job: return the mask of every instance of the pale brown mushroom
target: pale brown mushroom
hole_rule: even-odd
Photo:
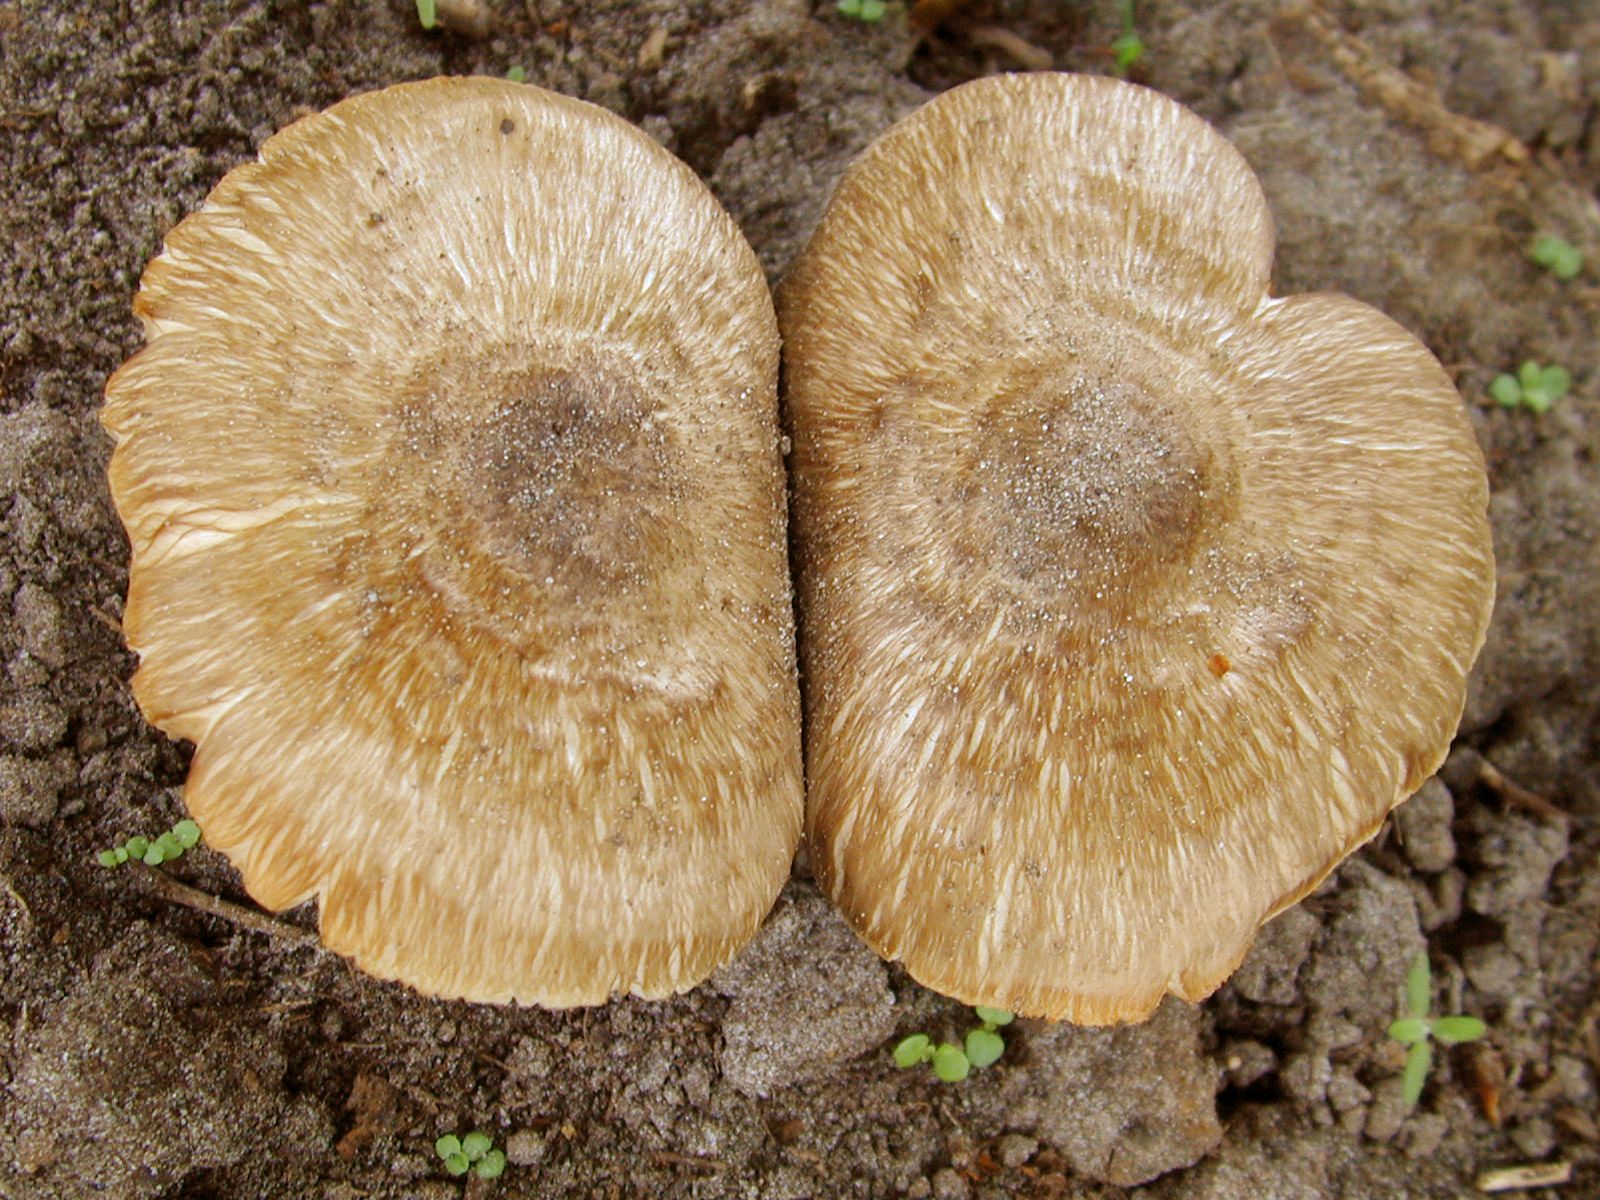
[[[944,94],[883,135],[845,174],[815,236],[780,288],[807,716],[808,842],[816,876],[865,940],[928,986],[967,1002],[1091,1024],[1143,1019],[1168,992],[1198,1000],[1235,969],[1261,923],[1308,892],[1441,763],[1462,710],[1467,673],[1484,638],[1494,589],[1484,464],[1457,394],[1431,354],[1393,320],[1340,294],[1268,298],[1273,239],[1265,198],[1242,157],[1198,117],[1155,92],[1107,79],[1047,74],[984,79]]]
[[[134,693],[153,723],[196,744],[185,802],[261,904],[278,909],[319,896],[324,941],[368,971],[441,996],[562,1006],[681,991],[704,977],[751,937],[786,877],[802,819],[799,729],[775,392],[778,343],[769,295],[755,255],[695,175],[645,135],[599,108],[526,86],[485,79],[439,79],[358,96],[282,130],[170,234],[135,303],[150,343],[111,379],[103,416],[117,443],[109,474],[134,555],[124,628],[140,659]]]

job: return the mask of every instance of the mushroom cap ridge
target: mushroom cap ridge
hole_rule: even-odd
[[[1264,921],[1308,892],[1440,764],[1452,737],[1492,607],[1493,571],[1483,460],[1457,394],[1433,356],[1398,324],[1344,295],[1267,296],[1274,238],[1264,195],[1241,155],[1197,116],[1156,92],[1107,79],[1034,73],[974,81],[942,95],[883,134],[846,172],[813,239],[779,287],[807,719],[807,840],[816,877],[864,939],[928,986],[966,1002],[1094,1025],[1145,1018],[1167,993],[1199,1000],[1228,977]]]
[[[788,874],[802,812],[798,706],[776,409],[777,336],[768,290],[753,252],[698,178],[647,136],[598,107],[506,81],[440,78],[355,97],[281,130],[169,235],[134,302],[149,343],[110,380],[102,420],[116,439],[110,485],[134,552],[124,630],[141,659],[133,690],[152,722],[197,744],[185,802],[261,904],[280,909],[318,896],[324,941],[368,971],[443,996],[561,1006],[685,990],[729,958],[755,931]]]

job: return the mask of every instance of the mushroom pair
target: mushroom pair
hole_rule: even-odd
[[[323,937],[366,969],[438,994],[563,1005],[690,987],[749,938],[786,874],[801,816],[800,748],[774,397],[777,333],[755,258],[689,170],[614,116],[525,86],[452,79],[390,88],[289,127],[225,180],[150,266],[137,307],[152,341],[108,387],[113,489],[135,550],[127,634],[143,660],[134,687],[152,721],[198,743],[187,803],[263,904],[322,897]],[[948,92],[891,130],[855,163],[781,290],[808,739],[807,832],[816,876],[864,938],[928,985],[966,1001],[1084,1023],[1139,1019],[1169,991],[1198,999],[1230,973],[1263,920],[1309,890],[1439,764],[1456,724],[1493,593],[1483,464],[1453,388],[1429,353],[1391,321],[1343,296],[1266,297],[1272,237],[1261,189],[1238,154],[1194,115],[1152,92],[1108,80],[1037,74],[985,80]]]

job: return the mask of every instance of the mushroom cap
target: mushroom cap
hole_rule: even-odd
[[[776,401],[777,335],[770,297],[754,253],[694,174],[645,135],[598,107],[506,81],[441,78],[358,96],[282,130],[170,234],[135,303],[149,343],[110,380],[102,419],[116,439],[110,485],[134,551],[124,629],[141,661],[132,687],[153,723],[196,744],[185,802],[261,904],[278,909],[320,896],[323,940],[366,970],[441,996],[562,1006],[682,991],[728,959],[753,934],[787,876],[803,812],[799,720]]]
[[[947,92],[893,127],[852,165],[780,291],[807,719],[807,839],[816,876],[866,941],[928,986],[966,1002],[1091,1024],[1143,1019],[1168,992],[1199,1000],[1231,974],[1265,919],[1302,897],[1435,770],[1450,744],[1493,599],[1484,463],[1458,397],[1436,360],[1398,324],[1344,295],[1267,296],[1274,238],[1264,195],[1242,157],[1196,115],[1152,91],[1103,78],[1037,74],[984,79]]]

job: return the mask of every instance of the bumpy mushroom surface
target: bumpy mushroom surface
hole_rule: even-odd
[[[141,659],[133,689],[152,722],[197,744],[185,801],[259,902],[276,909],[320,896],[323,939],[368,971],[437,995],[562,1006],[682,990],[705,976],[752,936],[787,874],[802,816],[799,728],[776,409],[777,336],[770,299],[754,254],[702,183],[648,137],[599,108],[528,87],[480,78],[406,84],[352,99],[282,130],[170,234],[135,303],[150,341],[111,381],[102,419],[117,441],[110,481],[134,554],[124,629]]]
[[[780,288],[808,723],[808,840],[817,877],[866,941],[931,987],[968,1002],[1091,1024],[1141,1019],[1169,992],[1197,1000],[1235,969],[1261,922],[1306,893],[1437,768],[1461,714],[1467,673],[1485,634],[1494,585],[1483,461],[1457,395],[1433,356],[1390,319],[1342,295],[1267,297],[1273,240],[1264,194],[1240,155],[1192,112],[1144,88],[1086,76],[1032,75],[981,80],[946,93],[886,133],[846,173],[814,238]]]

